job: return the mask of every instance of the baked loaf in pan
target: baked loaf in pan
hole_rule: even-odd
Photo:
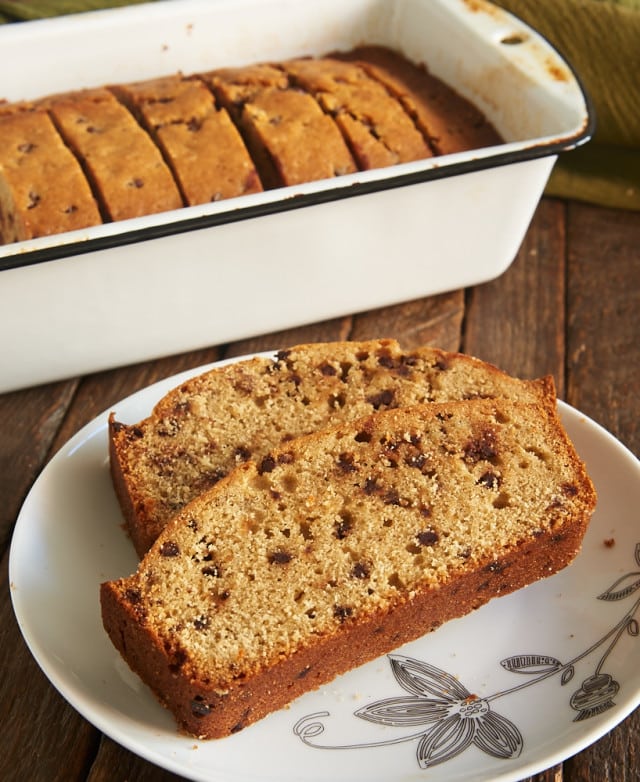
[[[553,393],[553,380],[524,381],[511,377],[494,366],[468,356],[428,347],[405,351],[393,340],[303,344],[278,353],[275,358],[260,357],[217,368],[181,385],[163,398],[145,420],[126,426],[111,415],[109,429],[110,461],[113,480],[134,547],[143,556],[168,521],[180,508],[246,460],[258,460],[280,443],[343,421],[355,419],[375,411],[427,402],[484,397],[504,397],[533,403]]]
[[[498,133],[476,108],[422,67],[383,47],[372,46],[321,57],[227,68],[199,74],[175,74],[142,82],[104,86],[35,100],[0,104],[0,243],[7,243],[94,225],[273,189],[501,143]],[[57,154],[65,145],[76,162],[74,178],[61,178],[60,210],[74,200],[73,220],[57,219],[47,197],[35,203],[29,197],[32,176],[20,147],[14,143],[16,124],[28,121],[16,117],[33,114],[53,119],[52,138],[39,148],[38,158]],[[85,208],[78,196],[84,188],[100,210]]]
[[[101,585],[103,625],[122,657],[173,713],[181,729],[202,738],[226,737],[325,682],[499,596],[550,575],[569,564],[578,551],[595,503],[595,491],[555,412],[555,399],[534,403],[479,399],[395,409],[378,413],[286,443],[258,461],[245,463],[187,506],[170,521],[133,576]]]

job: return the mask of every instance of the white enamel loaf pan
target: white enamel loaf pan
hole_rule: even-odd
[[[0,392],[379,307],[484,282],[501,274],[513,261],[558,153],[584,143],[592,133],[593,117],[588,100],[571,69],[542,37],[503,10],[479,0],[166,0],[156,3],[0,27],[0,97],[10,100],[27,99],[66,90],[304,55],[321,54],[366,43],[388,45],[428,68],[483,110],[507,142],[503,145],[244,197],[0,247]]]

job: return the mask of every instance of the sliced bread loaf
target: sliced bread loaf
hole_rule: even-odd
[[[476,399],[380,412],[288,443],[256,462],[246,462],[180,512],[165,528],[133,576],[101,585],[103,625],[122,657],[172,712],[183,730],[203,738],[221,737],[237,731],[332,678],[487,602],[564,568],[578,552],[595,500],[595,491],[554,410],[554,405]]]
[[[113,480],[134,546],[140,555],[148,549],[173,513],[247,459],[258,460],[280,443],[342,421],[351,420],[374,411],[428,402],[479,397],[505,397],[533,402],[554,391],[551,377],[537,382],[519,380],[476,358],[426,347],[404,352],[395,340],[325,343],[302,345],[278,353],[274,358],[260,357],[217,368],[180,385],[161,400],[147,419],[129,426],[117,422],[113,414],[110,420],[110,453]]]

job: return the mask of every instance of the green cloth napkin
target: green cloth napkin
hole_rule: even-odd
[[[597,126],[593,139],[585,146],[561,155],[547,186],[547,194],[578,199],[604,206],[640,210],[640,0],[494,0],[497,4],[510,11],[547,38],[574,68],[591,99],[595,109]]]
[[[547,186],[547,194],[581,200],[604,206],[640,210],[640,0],[493,0],[499,5],[519,17],[547,38],[576,70],[595,107],[597,127],[593,140],[584,146],[561,155]],[[28,20],[88,10],[139,3],[146,0],[40,0],[36,3],[25,0],[0,0],[0,21]]]

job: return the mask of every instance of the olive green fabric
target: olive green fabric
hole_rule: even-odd
[[[138,4],[149,0],[36,0],[0,0],[0,22],[17,21],[25,21],[106,8]]]
[[[606,206],[640,210],[640,0],[493,0],[499,5],[513,13],[546,37],[574,68],[595,106],[597,128],[592,140],[579,149],[561,154],[547,187],[547,194],[578,199]],[[141,0],[0,0],[0,21],[27,20],[94,9],[132,4]]]
[[[513,13],[548,39],[573,67],[595,106],[596,130],[593,139],[583,147],[561,155],[547,187],[548,194],[579,199],[600,205],[640,210],[640,0],[494,0],[499,5]]]

